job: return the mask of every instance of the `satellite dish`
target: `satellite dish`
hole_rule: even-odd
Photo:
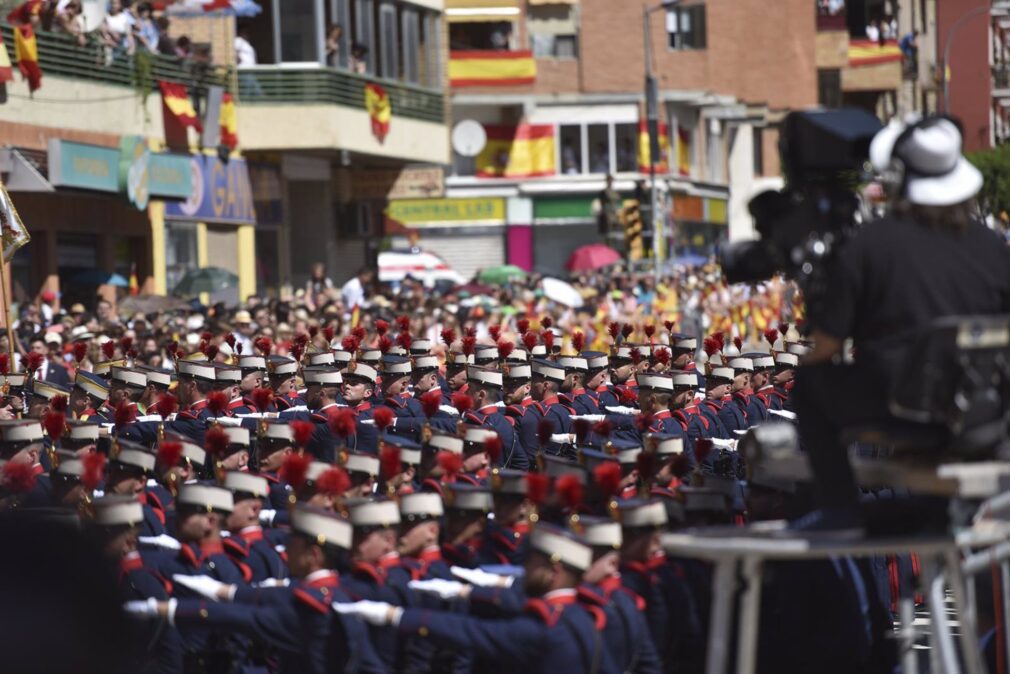
[[[487,137],[484,127],[477,120],[467,119],[458,122],[452,130],[451,139],[453,149],[463,157],[475,157],[485,148]]]

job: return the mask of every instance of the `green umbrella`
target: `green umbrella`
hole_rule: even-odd
[[[500,285],[505,284],[513,280],[521,280],[526,278],[527,272],[520,268],[514,265],[502,265],[483,270],[477,279],[482,283]]]
[[[188,271],[175,287],[174,294],[181,296],[193,296],[206,292],[213,292],[237,286],[239,281],[238,276],[227,270],[217,267],[205,267]]]

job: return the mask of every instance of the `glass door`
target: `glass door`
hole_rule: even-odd
[[[274,25],[275,37],[275,55],[277,63],[323,63],[325,54],[324,43],[324,25],[323,0],[273,0],[274,16],[276,20]]]

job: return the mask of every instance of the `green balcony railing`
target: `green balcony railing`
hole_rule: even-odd
[[[417,86],[363,76],[335,68],[323,67],[298,68],[270,66],[237,69],[239,100],[244,104],[276,104],[280,103],[331,104],[360,108],[364,107],[365,86],[372,82],[382,85],[389,97],[393,115],[440,123],[445,122],[444,98],[442,93]]]
[[[139,53],[131,56],[121,52],[114,52],[110,61],[104,46],[94,43],[82,47],[63,34],[38,31],[37,36],[39,62],[44,76],[48,74],[136,88],[140,92],[148,93],[157,89],[157,81],[169,81],[202,88],[215,84],[231,89],[231,77],[228,69],[214,66],[204,67],[180,59],[157,54]],[[0,28],[10,55],[14,56],[13,28],[4,22]]]
[[[44,74],[130,87],[143,94],[156,92],[158,81],[176,82],[202,90],[211,85],[219,85],[236,94],[240,104],[328,104],[364,108],[364,86],[371,82],[379,83],[388,93],[394,115],[439,123],[445,122],[444,97],[441,92],[403,83],[362,76],[338,69],[320,67],[298,68],[267,66],[239,70],[217,66],[201,66],[193,62],[157,54],[139,53],[131,55],[116,51],[109,60],[105,47],[96,43],[81,47],[64,34],[37,31],[39,62]],[[12,58],[14,51],[13,27],[0,22],[0,31]]]

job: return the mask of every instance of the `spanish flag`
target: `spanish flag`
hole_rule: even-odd
[[[660,155],[657,159],[655,169],[657,173],[669,173],[669,156],[670,146],[666,122],[659,121],[658,126]],[[643,173],[649,173],[650,153],[650,147],[648,125],[647,120],[640,120],[639,131],[639,153],[638,157],[639,171]]]
[[[678,127],[676,141],[676,151],[677,173],[682,176],[690,176],[691,166],[690,158],[691,132],[687,129]]]
[[[235,102],[233,96],[229,93],[224,93],[222,98],[220,114],[220,143],[232,150],[236,149],[238,145],[237,126],[237,115]]]
[[[163,114],[174,119],[183,126],[190,126],[202,133],[203,126],[189,97],[185,85],[161,81],[159,85],[162,94],[163,108]]]
[[[134,296],[139,295],[139,282],[136,269],[136,263],[131,263],[129,281],[129,295]]]
[[[523,124],[518,126],[492,125],[485,125],[487,140],[485,147],[476,158],[476,172],[479,177],[533,177],[554,175],[558,172],[555,163],[555,134],[553,125],[533,125]]]
[[[41,87],[42,72],[38,62],[38,52],[36,36],[30,23],[14,27],[15,53],[15,59],[18,63],[21,74],[28,83],[30,92],[34,92]]]
[[[389,132],[391,117],[391,104],[389,96],[383,86],[373,83],[365,84],[365,106],[371,121],[372,133],[381,144]]]
[[[901,62],[903,55],[896,41],[891,40],[881,43],[877,41],[862,39],[864,40],[850,40],[848,51],[849,65],[854,67],[874,65],[891,62]]]
[[[535,81],[537,72],[536,63],[531,51],[450,51],[449,72],[450,84],[452,88],[479,86],[507,86],[529,84]]]

